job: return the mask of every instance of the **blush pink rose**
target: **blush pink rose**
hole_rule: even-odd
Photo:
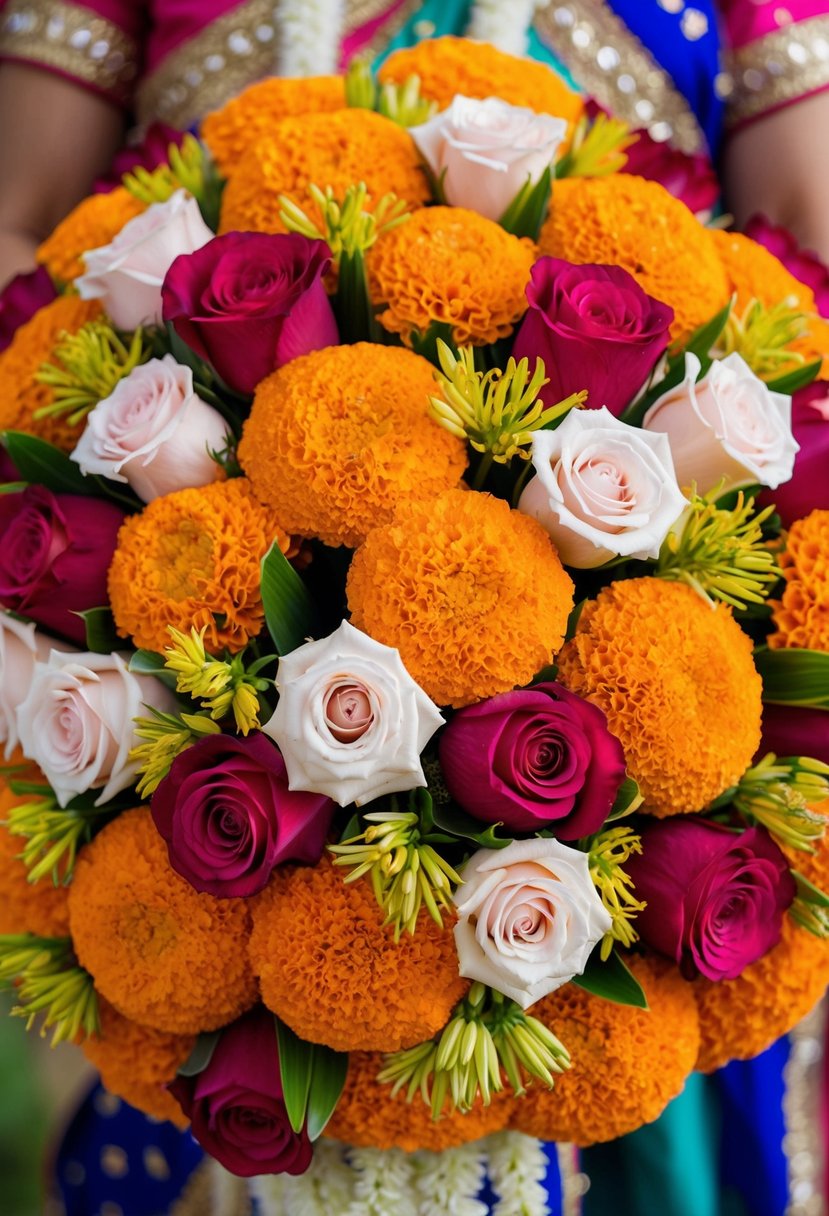
[[[0,612],[0,745],[3,749],[4,758],[8,761],[19,742],[17,723],[17,711],[28,695],[34,678],[36,664],[47,660],[50,649],[66,649],[62,645],[36,630],[33,622],[24,623],[6,612]]]

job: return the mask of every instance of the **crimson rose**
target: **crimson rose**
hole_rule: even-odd
[[[42,308],[56,298],[57,293],[48,272],[42,267],[38,267],[35,271],[19,274],[12,278],[0,294],[0,353],[9,346],[18,328],[27,322]]]

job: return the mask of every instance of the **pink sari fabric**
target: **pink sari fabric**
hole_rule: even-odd
[[[777,33],[782,28],[829,14],[829,3],[825,0],[788,0],[784,3],[778,0],[721,0],[726,34],[729,45],[736,50],[755,40]]]

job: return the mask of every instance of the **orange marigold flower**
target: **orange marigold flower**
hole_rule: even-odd
[[[261,137],[271,135],[275,125],[285,118],[312,113],[329,113],[346,107],[344,78],[335,76],[294,78],[271,77],[254,83],[219,109],[206,115],[200,131],[224,177],[231,175],[244,152]]]
[[[219,1028],[242,1014],[256,1000],[256,984],[245,952],[251,924],[247,902],[241,899],[221,899],[197,892],[170,867],[166,845],[155,827],[148,807],[125,812],[105,827],[80,854],[69,891],[70,931],[80,964],[92,974],[96,989],[125,1017],[169,1034],[186,1035]]]
[[[440,206],[419,210],[406,222],[381,237],[368,256],[373,299],[387,308],[378,318],[383,326],[410,344],[413,331],[425,333],[433,323],[450,324],[456,344],[488,344],[509,335],[528,307],[525,292],[537,251],[531,240],[514,237],[491,220],[466,209]]]
[[[124,1017],[105,999],[99,998],[100,1033],[85,1039],[81,1044],[82,1053],[100,1072],[103,1084],[107,1090],[153,1118],[171,1121],[184,1128],[188,1121],[183,1115],[180,1105],[163,1087],[173,1080],[179,1067],[186,1061],[195,1044],[195,1036],[171,1034],[143,1026]]]
[[[137,200],[123,186],[109,192],[94,194],[81,201],[58,225],[37,250],[37,260],[46,267],[53,279],[58,282],[70,282],[84,273],[83,255],[90,250],[109,244],[127,223],[145,209],[145,204]]]
[[[352,624],[381,642],[397,648],[410,674],[439,705],[463,706],[527,683],[561,647],[573,598],[573,585],[545,531],[536,521],[487,494],[450,489],[431,502],[402,505],[392,523],[372,531],[353,558],[346,585]]]
[[[647,578],[615,582],[584,608],[574,637],[559,656],[559,679],[570,689],[599,706],[607,716],[609,729],[621,740],[631,776],[637,780],[646,801],[643,809],[658,816],[700,811],[736,781],[748,767],[760,741],[761,681],[754,666],[751,641],[723,604],[713,609],[688,586]]]
[[[420,78],[422,95],[436,101],[441,109],[448,107],[456,94],[483,99],[495,96],[513,105],[524,106],[540,113],[547,113],[566,119],[571,129],[583,111],[583,99],[567,86],[558,74],[547,65],[507,54],[486,43],[471,42],[466,39],[448,36],[435,39],[427,39],[412,47],[395,51],[379,69],[380,82],[404,83],[414,73]]]
[[[35,418],[35,412],[54,403],[53,388],[35,381],[35,376],[42,364],[49,361],[63,333],[75,334],[88,322],[99,317],[102,311],[98,300],[82,301],[78,297],[67,295],[55,299],[36,313],[34,317],[17,330],[11,343],[0,355],[0,430],[16,430],[35,435],[67,451],[71,451],[77,443],[84,423],[71,426],[65,415]]]
[[[363,344],[327,348],[291,362],[259,385],[239,449],[239,459],[258,498],[270,506],[290,532],[322,539],[327,545],[357,546],[373,527],[390,521],[398,502],[429,498],[458,483],[466,466],[466,444],[439,426],[429,415],[428,399],[435,387],[431,363],[404,349]]]
[[[45,781],[38,769],[32,765],[28,768],[0,775],[0,934],[32,933],[46,937],[61,937],[69,934],[68,889],[61,885],[55,886],[47,876],[35,884],[28,883],[27,868],[19,857],[25,842],[20,836],[14,835],[3,825],[12,807],[31,801],[32,795],[15,795],[8,784],[10,780],[17,779],[30,782]],[[10,767],[27,763],[18,750],[8,762]]]
[[[570,983],[538,1002],[531,1011],[565,1043],[572,1056],[572,1068],[557,1079],[552,1092],[532,1084],[525,1097],[514,1102],[511,1127],[544,1140],[571,1141],[581,1147],[614,1139],[654,1120],[682,1089],[695,1064],[700,1040],[700,1028],[692,988],[671,964],[645,956],[625,956],[646,994],[649,1008],[645,1010],[603,1000]]]
[[[206,627],[205,645],[213,654],[225,647],[235,652],[242,649],[263,628],[264,616],[260,587],[260,561],[275,540],[289,557],[294,554],[287,536],[269,509],[256,501],[248,481],[240,478],[172,493],[153,500],[142,512],[127,519],[122,527],[109,573],[109,597],[119,636],[132,638],[136,646],[162,652],[169,643],[168,625],[185,632]]]
[[[279,195],[286,194],[318,224],[322,219],[307,190],[312,183],[323,190],[330,186],[336,196],[342,197],[349,186],[364,182],[371,197],[368,208],[390,192],[417,208],[429,199],[429,187],[420,165],[420,156],[409,133],[394,122],[378,114],[363,109],[346,109],[331,113],[309,114],[285,119],[269,129],[268,136],[247,149],[232,172],[222,199],[220,231],[245,230],[273,233],[285,232],[280,213]]]
[[[771,649],[794,647],[829,652],[829,510],[814,510],[809,516],[794,523],[788,533],[785,551],[779,556],[786,584],[781,600],[770,600],[773,621],[778,630],[767,638]]]
[[[720,311],[729,300],[728,280],[709,230],[702,226],[687,207],[657,183],[624,173],[596,179],[566,179],[555,183],[550,214],[539,237],[540,252],[578,263],[608,263],[626,268],[650,295],[674,308],[675,315],[671,336],[676,340],[686,339],[693,331]]]
[[[488,1108],[479,1102],[466,1114],[451,1108],[448,1102],[439,1121],[433,1121],[430,1110],[417,1093],[412,1103],[406,1103],[404,1091],[392,1097],[391,1086],[377,1082],[377,1076],[383,1066],[384,1058],[380,1053],[357,1052],[350,1055],[347,1078],[343,1092],[324,1135],[358,1147],[385,1149],[398,1148],[408,1152],[427,1150],[437,1152],[476,1140],[501,1130],[506,1126],[514,1100],[512,1094],[505,1090],[494,1095]]]
[[[325,1044],[339,1051],[398,1050],[428,1039],[446,1024],[453,1008],[469,988],[468,982],[460,977],[451,924],[441,930],[430,918],[420,922],[415,935],[405,935],[395,944],[392,926],[383,926],[384,916],[367,881],[345,882],[342,872],[325,859],[315,867],[280,867],[263,893],[252,901],[253,929],[249,955],[260,982],[263,1001],[303,1039]]]

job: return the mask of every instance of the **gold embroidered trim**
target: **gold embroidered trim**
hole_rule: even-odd
[[[217,1177],[217,1163],[207,1157],[191,1175],[182,1194],[170,1209],[170,1216],[249,1216],[251,1209],[247,1187],[243,1179],[233,1178],[231,1186],[224,1178]]]
[[[579,0],[578,4],[550,4],[538,11],[533,24],[539,37],[566,65],[581,87],[615,115],[637,128],[646,127],[659,142],[669,140],[673,146],[688,154],[703,152],[706,146],[704,134],[684,97],[675,87],[670,76],[658,65],[644,46],[603,0]]]
[[[829,16],[819,16],[800,22],[788,24],[732,53],[729,64],[733,91],[729,99],[728,122],[732,125],[742,122],[829,86]]]
[[[825,1000],[791,1032],[791,1051],[783,1073],[784,1087],[783,1110],[786,1130],[783,1141],[783,1149],[786,1157],[789,1195],[786,1216],[824,1216],[823,1190],[825,1165],[822,1135],[822,1064],[827,1016]]]
[[[138,70],[138,50],[135,43],[116,25],[86,8],[56,0],[10,0],[0,16],[0,55],[54,68],[109,94],[120,102],[127,102]]]

